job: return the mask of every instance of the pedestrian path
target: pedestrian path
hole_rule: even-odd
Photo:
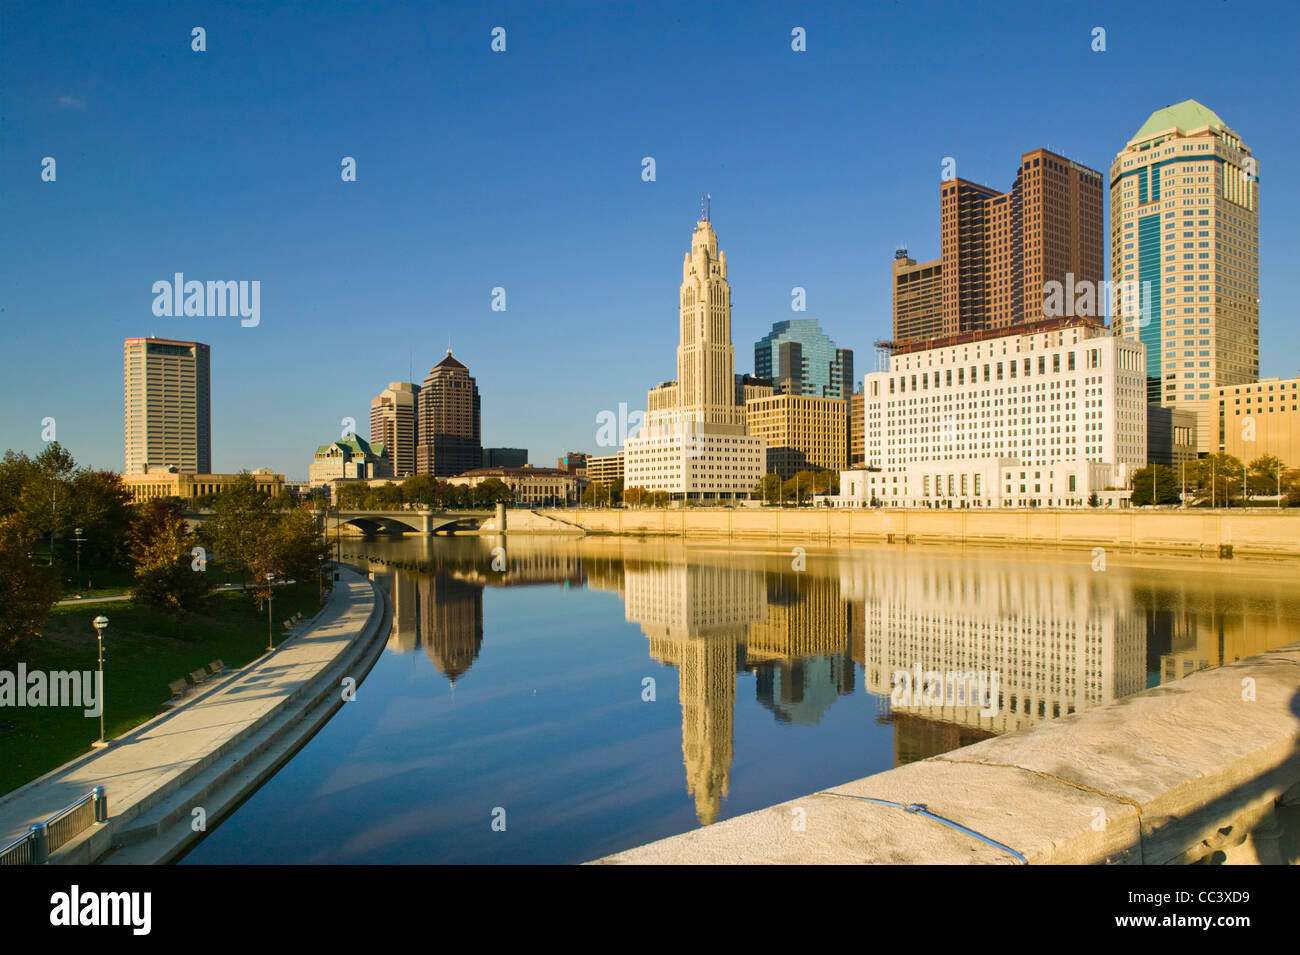
[[[0,799],[0,845],[6,844],[100,785],[105,786],[110,824],[120,831],[131,820],[181,787],[225,753],[240,752],[240,744],[293,705],[314,706],[318,701],[313,682],[328,672],[361,635],[373,636],[376,619],[383,617],[383,599],[366,577],[342,567],[329,602],[316,617],[299,625],[297,632],[274,650],[228,676],[212,681],[190,700],[132,730],[106,748],[84,755]],[[111,670],[106,681],[106,705],[112,707]]]

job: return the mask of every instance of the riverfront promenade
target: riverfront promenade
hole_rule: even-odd
[[[343,677],[360,682],[382,649],[388,617],[386,600],[366,577],[342,567],[330,599],[317,616],[301,624],[283,644],[244,667],[201,686],[188,701],[125,734],[107,748],[93,751],[0,798],[0,844],[6,843],[102,784],[106,788],[109,822],[91,828],[53,856],[51,862],[93,863],[113,849],[112,862],[165,862],[199,836],[191,824],[195,807],[203,810],[208,828],[282,764],[341,704]],[[111,711],[113,698],[111,661],[106,673],[105,705]]]
[[[830,543],[871,542],[1092,548],[1097,547],[1216,556],[1300,557],[1300,509],[1148,510],[1135,508],[1054,510],[1036,509],[997,510],[989,509],[691,507],[666,509],[639,508],[538,510],[537,514],[595,534],[654,535],[742,540],[824,541]]]
[[[603,863],[654,864],[1054,864],[1285,863],[1300,856],[1295,817],[1300,801],[1300,644],[1294,644],[1096,707],[597,860]]]

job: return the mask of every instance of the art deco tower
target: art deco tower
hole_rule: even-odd
[[[725,254],[719,251],[717,238],[706,211],[694,230],[690,251],[684,256],[679,297],[679,345],[677,349],[677,379],[649,390],[644,428],[625,443],[624,486],[667,491],[676,499],[717,500],[746,498],[763,473],[765,441],[746,435],[744,406],[737,401],[731,326],[731,306]]]

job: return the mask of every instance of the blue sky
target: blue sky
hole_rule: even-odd
[[[1153,109],[1193,97],[1214,110],[1254,149],[1261,171],[1261,374],[1294,375],[1300,367],[1300,323],[1284,282],[1299,257],[1300,187],[1285,172],[1300,147],[1294,108],[1299,16],[1293,4],[582,3],[508,4],[82,4],[5,2],[0,7],[0,310],[6,357],[0,385],[0,447],[40,451],[42,417],[56,418],[58,439],[87,465],[122,469],[122,339],[152,334],[212,345],[213,465],[218,472],[265,466],[304,479],[315,446],[335,438],[349,415],[366,435],[370,398],[392,380],[421,379],[451,346],[479,381],[485,446],[529,447],[533,464],[548,465],[567,448],[593,451],[600,411],[643,407],[647,387],[674,376],[680,265],[705,192],[730,270],[737,371],[752,371],[753,343],[781,318],[814,317],[868,371],[890,324],[889,261],[901,243],[918,259],[937,257],[939,163],[955,157],[958,176],[1009,189],[1020,153],[1043,145],[1102,172]],[[245,329],[236,318],[154,317],[152,285],[180,271],[189,279],[261,281],[261,324]],[[791,287],[807,289],[807,313],[791,313]],[[357,182],[340,181],[342,157],[357,158]],[[41,159],[56,158],[57,181],[41,182]],[[205,27],[207,52],[191,51],[192,27]],[[807,52],[790,50],[794,26],[806,28]],[[642,181],[642,157],[656,158],[656,182]],[[506,312],[491,311],[492,288],[506,289]],[[1106,28],[1106,52],[1091,50],[1093,27]],[[495,26],[506,28],[506,52],[490,50]]]

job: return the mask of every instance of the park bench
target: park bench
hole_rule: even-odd
[[[208,676],[207,672],[201,668],[193,671],[188,675],[190,679],[196,687],[207,681]]]
[[[168,704],[174,704],[180,700],[188,692],[189,686],[185,679],[181,678],[170,682],[167,687],[173,695]]]
[[[225,668],[223,660],[218,659],[207,664],[207,668],[211,677],[223,672]]]

